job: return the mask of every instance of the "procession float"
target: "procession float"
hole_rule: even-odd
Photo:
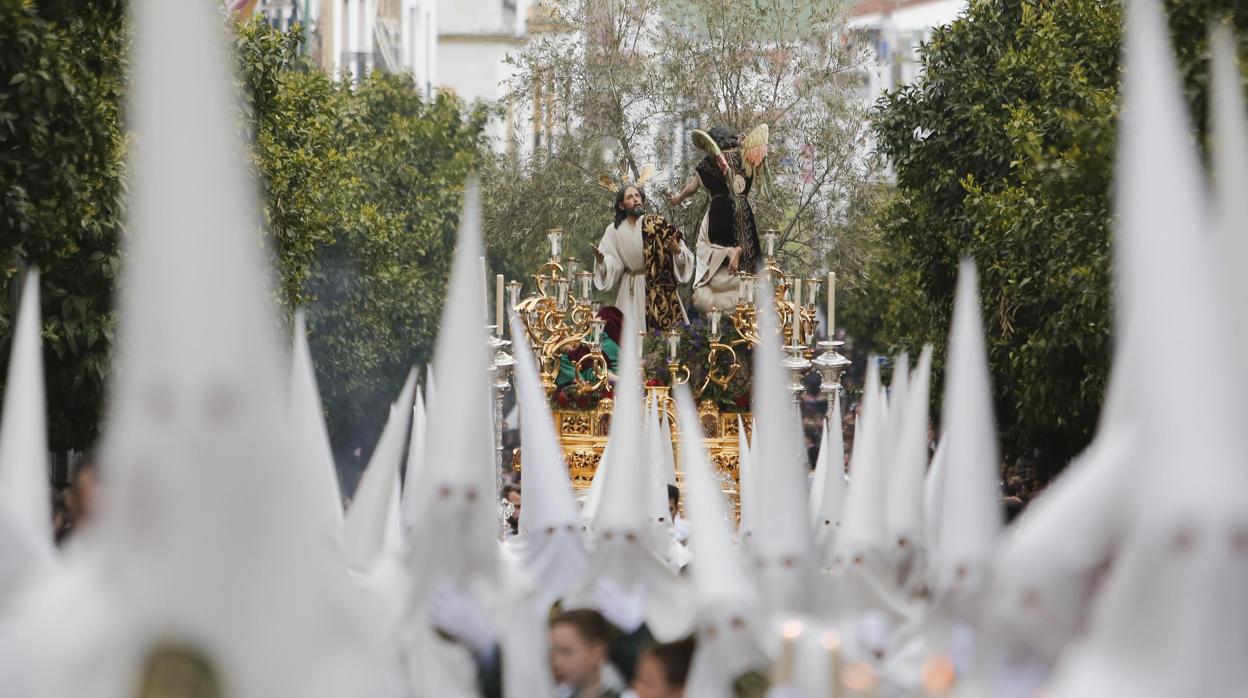
[[[601,303],[593,299],[592,273],[575,257],[562,257],[562,229],[547,230],[551,257],[529,276],[530,284],[495,277],[498,323],[492,336],[495,396],[500,423],[496,431],[496,449],[502,459],[501,406],[514,360],[506,350],[512,341],[528,341],[539,363],[543,386],[549,397],[573,487],[582,491],[589,487],[607,444],[613,406],[611,366],[605,351],[605,321],[598,317]],[[750,407],[752,350],[766,328],[760,326],[756,304],[757,275],[741,273],[741,292],[734,307],[711,310],[666,331],[639,332],[647,406],[667,416],[676,455],[681,437],[671,391],[676,384],[688,384],[696,400],[705,443],[713,463],[725,481],[737,482],[742,428],[748,441],[753,420]],[[823,278],[800,278],[780,270],[775,257],[776,230],[764,232],[766,255],[758,274],[767,275],[774,290],[778,321],[773,329],[783,342],[795,405],[804,389],[802,378],[815,369],[822,377],[820,389],[831,410],[831,395],[840,389],[840,376],[851,362],[839,353],[842,341],[816,339],[819,303],[826,302],[828,320],[835,317],[835,273]],[[527,327],[526,336],[502,339],[503,297]],[[519,449],[512,465],[522,469]],[[558,381],[563,364],[565,381]]]

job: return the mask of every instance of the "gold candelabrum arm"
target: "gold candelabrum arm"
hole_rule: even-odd
[[[603,353],[600,346],[595,345],[591,351],[575,363],[574,379],[579,393],[586,394],[600,390],[606,386],[610,377],[609,365],[606,357]],[[585,370],[587,361],[593,368],[595,380],[591,382],[584,379],[581,374]]]
[[[538,319],[544,333],[547,337],[545,344],[553,345],[562,341],[564,333],[564,326],[563,324],[564,312],[558,309],[556,305],[551,307],[544,308]]]
[[[808,358],[813,355],[812,343],[813,343],[818,321],[816,308],[813,305],[803,308],[801,312],[802,321],[802,336],[799,340],[807,349]]]
[[[570,298],[565,301],[571,306],[561,310],[556,298],[544,293],[517,304],[516,309],[525,321],[527,339],[536,350],[542,370],[543,385],[549,395],[556,389],[556,378],[559,371],[560,357],[566,352],[584,343],[594,317],[590,304]],[[608,373],[604,357],[602,370],[595,369],[595,374],[598,378],[588,390],[596,390],[605,385],[605,377]],[[534,275],[535,279],[558,281],[557,275],[552,274],[550,278],[541,273]],[[576,369],[579,389],[584,391],[586,382],[578,379],[582,367]],[[555,262],[549,262],[542,270],[559,268]],[[538,287],[544,291],[545,284]]]
[[[567,318],[572,322],[570,333],[578,337],[582,337],[589,331],[591,323],[595,316],[589,303],[579,301],[575,301],[574,304],[567,314]]]
[[[669,374],[669,385],[673,387],[679,384],[687,383],[691,377],[691,373],[689,367],[677,361],[668,361],[667,366]]]
[[[759,341],[760,337],[755,319],[756,314],[753,307],[743,304],[738,304],[735,312],[730,318],[734,329],[739,336],[751,346],[756,345]]]
[[[559,357],[550,357],[542,355],[538,357],[539,365],[541,369],[540,375],[543,389],[549,397],[557,388],[556,381],[560,365]]]
[[[700,399],[710,385],[714,384],[723,391],[739,372],[741,368],[737,353],[731,344],[726,344],[720,341],[713,341],[710,346],[707,364],[707,374],[702,384],[698,389],[696,397]],[[726,373],[720,371],[717,359],[721,353],[725,353],[732,359]],[[746,340],[738,340],[739,343]]]

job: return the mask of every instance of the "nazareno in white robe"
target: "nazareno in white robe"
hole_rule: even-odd
[[[627,217],[617,226],[611,224],[607,226],[598,249],[603,255],[603,261],[594,264],[594,282],[597,290],[607,290],[619,285],[615,304],[627,318],[631,318],[634,327],[650,329],[646,324],[645,257],[642,230],[643,217],[631,222]],[[695,264],[694,256],[682,240],[680,254],[673,256],[673,269],[678,283],[687,283],[691,278]],[[688,321],[684,306],[677,296],[677,301],[683,321]]]

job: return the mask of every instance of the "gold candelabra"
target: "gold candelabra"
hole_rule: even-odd
[[[610,375],[608,362],[600,347],[605,323],[597,317],[598,304],[591,301],[592,285],[592,272],[580,269],[580,261],[572,256],[564,261],[560,259],[563,231],[557,228],[546,231],[551,247],[551,257],[532,277],[536,292],[523,300],[518,299],[522,286],[518,280],[508,284],[511,305],[524,322],[527,337],[539,360],[543,387],[550,395],[555,389],[562,355],[586,343],[590,351],[573,363],[574,382],[579,393],[588,393],[605,388]],[[592,380],[588,380],[581,374],[591,368]]]

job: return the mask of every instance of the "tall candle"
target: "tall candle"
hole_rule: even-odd
[[[581,282],[581,294],[582,300],[588,302],[590,298],[591,292],[592,273],[588,271],[577,272]]]
[[[503,274],[497,274],[495,278],[495,301],[496,333],[499,337],[503,337],[503,329],[505,324],[504,309],[504,297],[505,279]]]
[[[841,679],[842,670],[841,639],[839,634],[834,631],[826,631],[822,638],[822,645],[828,656],[829,664],[829,682],[832,698],[841,698],[843,694]]]
[[[801,344],[801,307],[802,285],[802,279],[796,277],[793,282],[793,306],[792,329],[792,346],[797,346]]]
[[[803,631],[802,622],[796,619],[792,619],[785,622],[782,628],[782,641],[780,655],[776,664],[773,668],[772,686],[787,686],[792,682],[797,650],[797,642]]]
[[[835,334],[835,307],[836,285],[836,272],[829,272],[828,277],[828,295],[827,318],[827,331],[828,341],[833,341]]]
[[[522,289],[522,283],[516,280],[514,280],[508,284],[508,290],[510,307],[514,310],[519,302],[519,294]]]

